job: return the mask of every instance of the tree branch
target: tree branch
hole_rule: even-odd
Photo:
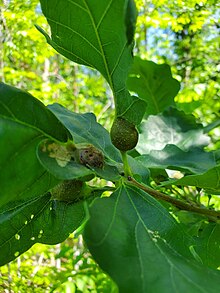
[[[133,177],[129,176],[128,178],[129,184],[139,188],[155,198],[159,200],[162,200],[170,203],[178,208],[182,210],[185,210],[197,213],[213,218],[213,217],[219,220],[220,218],[220,211],[210,210],[209,209],[192,205],[189,204],[177,199],[160,192],[151,188],[136,181]]]

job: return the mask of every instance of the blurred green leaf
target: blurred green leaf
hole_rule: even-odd
[[[177,287],[179,292],[211,292],[215,293],[218,289],[219,272],[207,268],[193,260],[193,256],[190,251],[190,247],[195,243],[184,230],[156,200],[141,191],[134,188],[122,186],[109,198],[96,199],[90,211],[90,219],[86,226],[85,233],[85,239],[90,251],[103,270],[104,270],[115,280],[119,287],[120,292],[169,292],[177,292]],[[102,216],[104,211],[105,217]]]
[[[183,171],[188,171],[192,173],[202,173],[215,166],[216,165],[214,153],[210,152],[206,152],[198,148],[192,148],[188,151],[184,151],[174,145],[167,144],[164,149],[160,150],[151,150],[149,154],[140,156],[135,159],[143,164],[148,168],[165,169],[171,169]]]
[[[138,94],[140,98],[144,100],[147,104],[146,112],[146,116],[158,114],[159,113],[169,106],[174,105],[174,98],[177,94],[180,88],[180,85],[178,81],[172,77],[171,71],[169,65],[165,64],[159,65],[151,61],[143,60],[138,57],[135,57],[134,60],[127,83],[129,90],[130,90]]]
[[[22,201],[14,202],[7,206],[7,208],[2,211],[0,215],[0,227],[1,233],[0,246],[1,250],[0,259],[0,265],[4,265],[14,259],[27,250],[35,243],[56,244],[63,241],[76,229],[82,224],[86,216],[86,213],[83,202],[75,203],[70,203],[52,200],[51,201],[51,196],[49,193],[40,197],[26,201]]]
[[[193,148],[197,147],[202,148],[210,143],[210,139],[208,135],[204,134],[203,128],[201,124],[197,124],[194,115],[187,115],[183,112],[171,107],[172,108],[167,109],[162,113],[157,115],[153,115],[149,116],[147,120],[144,120],[140,126],[140,133],[139,140],[138,144],[136,148],[140,154],[148,154],[152,150],[161,150],[168,144],[173,144],[180,148],[181,150],[186,151],[193,147]]]
[[[133,0],[128,0],[127,2],[127,6],[125,15],[126,33],[127,38],[128,42],[128,44],[131,44],[134,38],[135,30],[136,26],[136,22],[138,14],[135,4],[135,1]]]
[[[176,103],[176,106],[178,110],[183,111],[187,114],[189,114],[193,113],[193,111],[202,105],[202,102],[200,101],[192,101],[190,102],[180,103]]]
[[[125,23],[127,0],[120,0],[116,2],[109,0],[104,0],[98,4],[95,0],[80,2],[74,0],[70,2],[63,1],[41,0],[41,4],[42,10],[51,28],[51,37],[39,27],[37,26],[38,30],[44,35],[47,41],[53,48],[66,57],[74,62],[94,68],[101,72],[109,84],[115,97],[116,111],[116,116],[123,116],[135,124],[139,124],[143,116],[144,112],[145,103],[136,97],[131,97],[126,87],[126,81],[129,69],[132,62],[132,45],[129,44],[126,33],[126,28]],[[140,115],[133,115],[138,111]]]
[[[0,187],[0,207],[10,201],[34,197],[43,194],[59,182],[41,166],[36,156],[36,149],[40,141],[46,138],[52,138],[63,142],[67,141],[70,134],[66,128],[61,123],[52,112],[46,108],[43,104],[28,93],[2,83],[0,83]]]
[[[216,162],[220,163],[220,149],[213,151],[215,158]]]
[[[215,128],[220,126],[220,119],[217,120],[210,124],[205,127],[204,128],[204,132],[207,133],[214,129],[215,129]]]

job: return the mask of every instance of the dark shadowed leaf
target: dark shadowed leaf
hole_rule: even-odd
[[[63,142],[67,141],[70,134],[67,130],[50,110],[46,108],[43,104],[28,93],[2,83],[0,83],[0,187],[0,206],[12,200],[16,200],[28,198],[43,194],[59,182],[43,168],[36,157],[36,149],[40,141],[46,138],[52,138]]]
[[[126,31],[127,41],[128,39],[128,44],[131,44],[134,38],[136,23],[137,16],[138,12],[137,12],[134,0],[128,0],[127,3],[127,7],[125,13],[125,19]]]
[[[75,203],[70,203],[52,200],[49,193],[45,195],[25,202],[19,201],[7,206],[0,214],[0,229],[1,233],[0,244],[0,266],[9,262],[30,248],[34,243],[55,244],[63,241],[75,230],[82,224],[86,217],[86,211],[83,202]]]
[[[85,240],[92,254],[101,267],[109,274],[118,285],[120,292],[134,292],[138,293],[153,292],[162,293],[187,292],[217,292],[220,273],[216,271],[208,269],[193,259],[190,247],[194,246],[195,242],[190,238],[181,225],[176,222],[170,215],[165,208],[160,205],[157,201],[141,191],[130,187],[125,187],[121,186],[110,198],[97,199],[91,208],[90,213],[90,218],[85,230]]]
[[[180,88],[180,85],[178,81],[172,77],[171,71],[169,65],[165,64],[159,65],[153,62],[141,59],[135,56],[133,65],[131,69],[127,84],[129,89],[130,90],[138,94],[140,98],[146,101],[147,105],[146,112],[146,116],[158,114],[159,113],[169,106],[174,105],[174,98],[177,94]]]
[[[187,151],[184,151],[174,145],[169,145],[164,146],[166,147],[162,150],[151,150],[149,154],[140,156],[135,159],[140,162],[148,168],[165,169],[171,169],[183,171],[187,171],[191,173],[201,173],[206,171],[216,165],[214,153],[208,153],[198,148],[193,148]]]

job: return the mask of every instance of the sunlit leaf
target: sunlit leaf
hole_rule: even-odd
[[[170,67],[166,64],[160,65],[150,61],[140,59],[137,56],[134,60],[134,63],[130,72],[130,75],[127,82],[129,90],[137,93],[147,104],[146,112],[146,116],[150,115],[154,115],[161,112],[167,107],[175,104],[174,102],[174,98],[177,94],[180,88],[180,84],[176,79],[172,78]]]
[[[109,84],[114,94],[117,116],[123,116],[135,124],[139,124],[144,114],[146,103],[136,97],[132,97],[126,88],[126,81],[129,69],[132,62],[132,47],[130,38],[126,33],[126,24],[127,0],[119,0],[115,1],[109,0],[102,0],[98,6],[96,0],[86,1],[63,1],[41,0],[42,11],[46,17],[51,29],[51,37],[45,32],[41,28],[37,27],[44,35],[48,43],[60,53],[72,61],[97,69],[105,78]],[[132,26],[134,26],[135,18],[132,22]],[[136,114],[138,110],[139,115]]]

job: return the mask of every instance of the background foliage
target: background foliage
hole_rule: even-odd
[[[181,90],[175,98],[179,109],[189,113],[193,113],[204,126],[215,121],[220,118],[219,65],[219,20],[220,9],[217,1],[181,1],[177,0],[172,2],[162,0],[158,1],[136,0],[139,15],[136,32],[135,54],[161,64],[165,62],[171,65],[172,73],[181,83]],[[38,1],[1,0],[0,11],[0,79],[4,82],[27,90],[46,104],[57,102],[76,112],[94,112],[99,122],[109,129],[113,115],[113,98],[108,85],[98,72],[78,65],[64,58],[47,45],[43,36],[34,27],[35,23],[47,31],[48,27],[46,21],[42,15]],[[77,288],[82,292],[115,292],[115,287],[111,280],[102,273],[82,244],[81,238],[75,239],[73,237],[68,239],[63,243],[54,247],[36,244],[32,249],[10,264],[1,268],[0,288],[4,290],[8,289],[17,292],[28,291],[27,286],[33,286],[36,292],[41,292],[42,288],[56,292],[68,292],[69,287],[72,293]],[[208,146],[209,149],[220,149],[220,129],[216,127],[211,133],[211,141]],[[168,165],[175,165],[174,161],[169,161]],[[157,163],[152,159],[151,166]],[[211,204],[218,204],[212,199]],[[186,188],[182,194],[189,192]],[[141,143],[137,151],[141,151]],[[154,159],[156,154],[151,153]],[[184,212],[180,215],[184,218]],[[187,165],[182,167],[187,169]],[[190,171],[194,171],[191,167]]]

